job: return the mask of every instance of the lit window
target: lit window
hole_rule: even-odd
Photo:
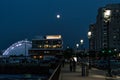
[[[49,53],[49,51],[46,51],[46,53]]]
[[[43,46],[40,45],[39,47],[41,48]]]
[[[108,33],[104,32],[104,36],[105,35]]]
[[[119,10],[116,10],[116,12],[119,12]]]
[[[61,35],[48,35],[47,34],[46,39],[61,39],[62,38]]]
[[[44,45],[44,48],[48,48],[50,46],[48,45]]]
[[[49,45],[49,49],[50,48],[53,46]]]
[[[56,48],[56,45],[53,45],[53,48]]]
[[[48,43],[48,41],[44,42],[47,43]]]
[[[114,39],[118,37],[114,36],[113,36]]]
[[[36,57],[38,56],[33,56],[34,59],[38,58]]]
[[[39,56],[40,59],[44,58],[42,57],[44,56]]]

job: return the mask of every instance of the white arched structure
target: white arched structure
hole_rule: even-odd
[[[21,40],[23,41],[19,41],[13,44],[8,48],[7,48],[3,54],[3,56],[16,55],[26,55],[27,57],[28,53],[28,48],[29,50],[32,46],[32,42],[31,42],[27,40]]]

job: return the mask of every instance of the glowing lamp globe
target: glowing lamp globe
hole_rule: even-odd
[[[59,13],[56,17],[59,19],[60,17]]]

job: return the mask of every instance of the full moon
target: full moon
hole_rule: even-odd
[[[56,17],[59,19],[60,17],[59,13]]]

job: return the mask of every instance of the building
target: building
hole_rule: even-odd
[[[41,58],[45,55],[61,55],[63,48],[63,43],[62,36],[60,35],[48,35],[41,38],[35,39],[32,40],[32,47],[29,51],[30,56],[34,58]]]
[[[120,51],[120,4],[109,4],[104,7],[99,8],[98,11],[97,19],[95,27],[96,27],[95,32],[94,30],[95,34],[94,32],[95,36],[95,46],[96,50],[101,51],[99,50],[107,48],[112,49],[114,49],[116,51]]]

